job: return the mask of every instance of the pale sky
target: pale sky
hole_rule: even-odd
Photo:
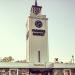
[[[54,58],[59,58],[59,61],[69,61],[71,60],[71,56],[74,55],[75,57],[75,0],[38,0],[38,5],[42,5],[43,9],[42,7],[42,14],[46,15],[48,19],[48,26],[49,42],[48,40],[49,44],[49,58],[51,62],[52,60],[53,62]],[[26,26],[25,28],[27,18],[30,13],[30,9],[35,0],[0,0],[0,58],[2,58],[6,56],[12,56],[15,60],[19,60],[27,58],[26,57]]]

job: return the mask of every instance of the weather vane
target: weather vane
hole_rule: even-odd
[[[35,6],[37,6],[37,0],[35,0]]]

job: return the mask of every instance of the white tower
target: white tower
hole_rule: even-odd
[[[44,63],[48,62],[49,58],[48,49],[48,18],[47,20],[46,15],[42,15],[41,12],[42,7],[37,5],[37,0],[35,1],[35,5],[32,5],[30,15],[28,18],[28,20],[26,26],[27,30],[26,41],[27,41],[26,44],[27,42],[26,47],[26,52],[27,56],[26,54],[26,60],[29,62],[40,63]]]

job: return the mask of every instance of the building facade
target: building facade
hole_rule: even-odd
[[[35,4],[33,6],[32,4],[30,15],[28,18],[26,25],[27,32],[26,37],[26,52],[27,50],[26,55],[27,53],[26,58],[26,62],[0,62],[0,75],[75,75],[75,64],[73,63],[60,63],[57,58],[54,63],[50,63],[49,60],[49,56],[48,52],[49,54],[48,47],[48,18],[46,18],[46,15],[42,15],[41,10],[42,12],[42,6],[38,6],[37,1],[38,0],[35,0]]]
[[[38,6],[37,3],[37,1],[35,1],[35,5],[32,5],[30,15],[28,18],[26,26],[27,28],[27,37],[26,42],[27,40],[26,44],[27,42],[27,50],[26,48],[27,54],[26,52],[27,56],[26,57],[28,58],[26,58],[28,62],[39,63],[47,63],[48,61],[48,56],[49,58],[48,54],[49,56],[48,52],[49,54],[48,49],[48,18],[47,20],[46,15],[43,15],[41,14],[42,6]]]

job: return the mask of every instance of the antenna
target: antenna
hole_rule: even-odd
[[[37,0],[35,0],[35,6],[37,6]]]
[[[74,55],[72,55],[72,63],[74,63]]]

